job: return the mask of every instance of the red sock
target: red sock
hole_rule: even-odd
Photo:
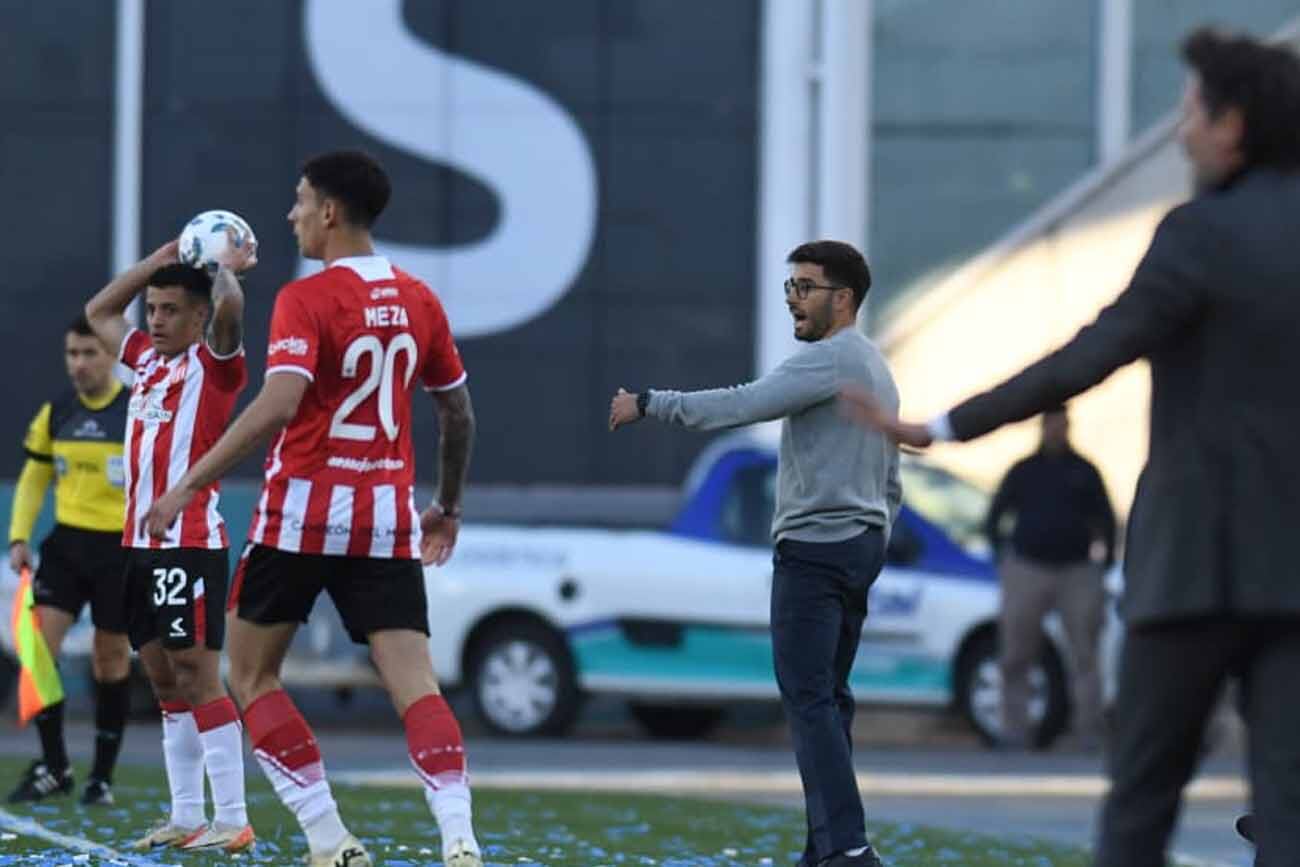
[[[237,723],[239,719],[238,711],[233,701],[228,697],[222,697],[193,709],[196,725],[200,733],[208,731],[230,723]]]
[[[163,718],[166,719],[168,715],[188,713],[191,712],[191,707],[187,702],[179,700],[171,700],[169,701],[160,701],[160,707]]]
[[[466,762],[461,730],[451,710],[441,695],[430,693],[409,706],[403,717],[411,762],[424,782],[434,790],[453,782],[465,782]]]
[[[256,755],[298,785],[304,787],[324,779],[324,769],[318,745],[307,723],[285,691],[277,690],[265,694],[250,704],[244,712],[244,722]]]

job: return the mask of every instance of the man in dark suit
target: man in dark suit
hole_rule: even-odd
[[[1193,774],[1203,728],[1226,679],[1240,678],[1243,712],[1251,737],[1249,765],[1260,863],[1300,865],[1300,702],[1293,696],[1300,681],[1300,595],[1295,542],[1300,521],[1300,73],[1300,61],[1287,49],[1201,29],[1186,39],[1182,54],[1191,72],[1182,104],[1181,140],[1195,170],[1197,193],[1164,217],[1128,288],[1068,343],[996,387],[965,401],[927,425],[900,422],[861,392],[844,395],[856,417],[910,446],[925,447],[937,439],[970,440],[1070,399],[1135,359],[1149,358],[1152,374],[1149,458],[1140,480],[1127,535],[1125,616],[1127,632],[1121,665],[1110,790],[1103,807],[1097,861],[1103,867],[1159,867],[1178,812],[1181,790]]]

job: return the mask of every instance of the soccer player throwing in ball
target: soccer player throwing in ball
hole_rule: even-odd
[[[124,440],[126,506],[123,545],[129,549],[126,568],[127,632],[131,645],[137,649],[164,714],[163,746],[172,804],[170,817],[133,844],[141,849],[163,846],[236,852],[251,848],[255,838],[246,813],[241,729],[237,709],[225,692],[218,670],[225,629],[222,615],[228,580],[228,539],[218,508],[218,486],[215,481],[201,488],[163,534],[147,534],[144,520],[156,498],[215,442],[228,421],[247,376],[242,341],[243,294],[235,274],[256,264],[254,245],[232,246],[216,275],[179,263],[173,240],[113,280],[88,302],[84,313],[101,342],[134,372]],[[129,327],[124,314],[128,305],[143,289],[148,332]],[[214,800],[214,821],[204,822],[204,767]]]
[[[323,272],[284,285],[275,302],[269,338],[267,377],[261,391],[210,452],[156,502],[149,516],[150,532],[163,533],[198,494],[274,433],[263,490],[229,602],[230,680],[260,764],[278,795],[303,827],[315,867],[369,867],[373,861],[341,820],[312,731],[284,689],[278,674],[299,623],[305,622],[320,591],[328,592],[354,642],[366,644],[406,730],[410,758],[442,834],[443,862],[451,867],[481,867],[481,854],[473,833],[463,742],[458,723],[440,693],[429,654],[425,585],[420,561],[442,565],[451,555],[459,529],[461,497],[475,425],[465,375],[441,304],[428,287],[375,254],[369,229],[390,200],[390,182],[380,165],[365,153],[347,151],[322,154],[305,163],[289,216],[302,256],[325,261]],[[438,503],[417,514],[414,502],[414,454],[411,441],[411,390],[417,378],[435,398],[441,441]]]

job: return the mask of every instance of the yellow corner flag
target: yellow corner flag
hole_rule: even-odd
[[[15,646],[21,667],[18,688],[18,711],[20,724],[24,725],[44,709],[62,700],[64,695],[60,677],[40,628],[39,619],[35,611],[30,568],[25,566],[20,573],[20,584],[14,599],[11,620]]]

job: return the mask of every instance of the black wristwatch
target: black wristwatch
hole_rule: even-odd
[[[638,393],[636,401],[636,407],[640,418],[644,418],[646,414],[648,403],[650,396],[650,390],[646,389]]]

